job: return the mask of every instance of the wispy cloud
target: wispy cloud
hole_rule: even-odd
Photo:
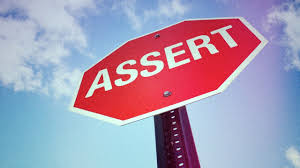
[[[134,30],[140,30],[142,27],[142,22],[141,17],[137,15],[136,8],[136,0],[122,0],[120,1],[114,1],[113,8],[113,10],[121,9],[127,17],[129,20]]]
[[[298,150],[295,147],[291,147],[287,149],[285,155],[286,157],[291,163],[294,167],[295,168],[300,168],[300,154]]]
[[[86,9],[94,9],[95,7],[93,0],[46,0],[42,1],[36,0],[3,0],[0,6],[0,61],[0,80],[2,85],[10,87],[12,86],[15,91],[34,91],[48,94],[50,92],[57,96],[68,95],[71,93],[66,89],[72,87],[73,82],[69,82],[79,77],[79,69],[70,69],[64,59],[70,56],[71,52],[70,46],[82,53],[87,46],[87,42],[86,37],[81,27],[77,21],[77,18],[83,16]]]
[[[72,95],[72,89],[77,82],[74,82],[80,78],[80,70],[71,66],[65,61],[71,57],[74,51],[86,56],[92,53],[87,53],[88,43],[87,38],[82,27],[79,22],[82,17],[87,16],[92,11],[98,12],[97,6],[102,0],[26,0],[1,0],[0,9],[0,85],[12,88],[16,91],[29,91],[53,95],[56,97]],[[146,20],[153,19],[157,19],[170,18],[184,15],[190,8],[181,0],[159,0],[156,8],[146,10],[140,7],[137,11],[136,0],[122,0],[120,1],[113,1],[113,9],[119,10],[127,17],[132,28],[136,30],[141,30]]]
[[[151,9],[139,10],[140,12],[137,11],[136,6],[136,0],[124,0],[120,1],[114,1],[113,9],[115,10],[120,8],[123,12],[128,18],[133,28],[133,29],[138,30],[137,31],[141,29],[143,24],[148,21],[154,19],[158,20],[162,20],[166,18],[171,18],[183,16],[185,14],[189,11],[190,7],[189,5],[181,0],[158,0],[158,3],[156,8]]]
[[[281,41],[280,45],[281,44],[287,47],[288,47],[287,54],[288,66],[287,64],[286,69],[290,69],[292,68],[296,69],[300,71],[300,17],[300,10],[299,6],[300,4],[300,0],[286,2],[278,6],[273,7],[267,17],[267,24],[266,28],[269,29],[273,26],[278,25],[283,26],[283,33],[281,37],[280,36]]]
[[[169,18],[177,16],[182,16],[189,10],[189,6],[185,3],[184,3],[180,0],[159,0],[158,5],[159,6],[155,9],[147,10],[144,11],[144,15],[145,19],[146,20],[154,18],[165,18],[163,17]]]

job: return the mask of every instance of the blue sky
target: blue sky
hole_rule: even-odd
[[[264,168],[268,167],[289,168],[300,168],[300,105],[299,100],[300,84],[300,1],[267,0],[263,1],[257,0],[248,1],[222,0],[201,1],[191,0],[162,0],[154,1],[122,0],[118,1],[94,0],[46,0],[42,2],[37,0],[0,0],[0,105],[1,109],[0,126],[0,167],[61,168],[65,167],[112,168],[130,167],[135,168],[156,168],[155,142],[153,118],[149,118],[121,127],[73,113],[68,110],[75,87],[82,72],[129,39],[134,38],[186,19],[239,16],[243,17],[268,39],[269,43],[223,93],[194,103],[187,106],[201,167],[216,168],[222,167],[229,168]]]

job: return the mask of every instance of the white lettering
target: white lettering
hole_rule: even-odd
[[[172,50],[174,48],[179,47],[177,46],[181,46],[184,44],[181,42],[176,44],[175,44],[165,48],[165,52],[169,68],[170,69],[174,68],[179,66],[190,62],[190,59],[187,58],[187,59],[182,60],[178,62],[177,61],[176,63],[174,58],[177,56],[184,54],[186,52],[183,50],[181,50],[177,52],[173,53]]]
[[[156,57],[160,55],[160,53],[156,51],[154,52],[152,52],[147,54],[142,57],[140,61],[141,65],[146,66],[154,66],[157,68],[154,71],[150,72],[147,70],[143,70],[140,72],[141,76],[145,77],[149,77],[154,75],[158,73],[163,69],[164,65],[164,63],[160,60],[155,60],[149,61],[146,59],[150,56],[152,56]]]
[[[207,36],[205,35],[201,35],[196,37],[195,37],[187,40],[187,43],[194,59],[195,60],[201,59],[202,57],[199,51],[199,48],[203,48],[203,47],[207,48],[210,53],[213,54],[217,53],[219,52],[213,44],[209,44],[210,40],[211,39]],[[199,40],[200,38],[203,42],[199,45],[196,45],[195,42],[197,40]]]
[[[219,33],[229,46],[231,48],[238,46],[237,44],[226,30],[230,29],[231,28],[233,27],[230,25],[225,27],[215,30],[210,33],[213,34]]]
[[[127,64],[132,65],[136,64],[136,61],[134,60],[130,60],[126,61],[122,63],[118,66],[116,70],[117,74],[124,75],[130,75],[130,78],[128,80],[124,81],[120,78],[120,79],[115,80],[115,85],[118,86],[123,86],[128,84],[132,82],[136,79],[138,75],[138,71],[135,69],[126,69],[122,68]]]
[[[129,65],[134,65],[137,63],[136,60],[128,60],[118,65],[116,69],[116,75],[129,75],[129,79],[123,80],[120,78],[115,80],[114,83],[117,86],[123,86],[133,82],[133,81],[137,79],[139,72],[142,77],[148,77],[153,76],[161,72],[164,68],[164,62],[161,60],[148,60],[150,56],[157,57],[161,56],[160,52],[156,51],[148,53],[141,57],[140,62],[141,66],[145,67],[154,66],[155,69],[151,71],[145,68],[141,68],[141,71],[136,69],[124,69],[124,66]],[[215,46],[210,42],[211,40],[208,35],[200,35],[186,40],[187,45],[191,53],[194,60],[197,60],[202,58],[199,50],[202,48],[206,48],[210,54],[215,54],[219,52]],[[164,50],[169,69],[175,68],[188,63],[191,61],[190,58],[184,57],[186,52],[183,48],[178,48],[183,46],[183,42],[179,42],[179,43],[168,46],[164,48]],[[106,91],[111,90],[112,86],[109,74],[107,69],[102,69],[104,70],[99,71],[85,97],[85,98],[92,97],[96,89],[102,88]],[[236,42],[231,36],[227,30],[232,28],[232,24],[224,27],[214,30],[210,32],[211,36],[218,34],[222,37],[229,47],[232,48],[238,46]],[[182,58],[175,61],[175,57],[179,56],[182,55]],[[101,78],[103,78],[103,82],[99,84]]]
[[[102,87],[104,87],[104,90],[107,91],[112,89],[112,87],[110,79],[108,72],[108,70],[106,69],[102,69],[104,70],[99,71],[90,88],[85,97],[86,98],[91,97],[96,89],[98,89]],[[103,77],[103,83],[98,84],[101,77],[102,75]]]

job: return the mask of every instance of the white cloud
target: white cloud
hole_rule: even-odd
[[[68,69],[68,64],[64,62],[65,58],[70,56],[71,50],[70,45],[81,53],[87,46],[87,42],[86,37],[81,27],[77,21],[79,17],[84,16],[85,9],[96,9],[93,0],[46,0],[42,1],[36,0],[2,0],[0,7],[0,36],[0,81],[2,85],[12,87],[16,91],[32,91],[46,93],[51,90],[51,93],[58,97],[64,95],[70,95],[70,88],[74,86],[73,80],[77,78],[79,70]],[[67,68],[61,69],[62,65]]]
[[[74,94],[74,87],[70,87],[70,86],[74,86],[74,84],[77,84],[81,76],[81,73],[79,69],[77,69],[69,70],[64,67],[58,67],[58,68],[54,70],[53,77],[54,75],[54,79],[51,83],[51,87],[54,91],[55,89],[54,95],[55,97],[59,97],[63,95],[70,95]]]
[[[283,34],[281,37],[281,44],[287,47],[288,47],[287,54],[288,65],[285,67],[288,69],[294,68],[298,70],[300,70],[300,20],[300,10],[299,6],[300,4],[300,0],[295,0],[297,1],[283,3],[282,5],[273,7],[271,11],[267,16],[268,20],[267,19],[268,24],[267,29],[270,29],[272,26],[277,25],[283,25]]]
[[[147,10],[144,11],[144,16],[146,21],[147,20],[153,18],[164,18],[162,17],[170,18],[176,16],[182,16],[187,12],[189,8],[188,5],[186,5],[179,0],[159,0],[157,9]]]
[[[295,168],[300,168],[300,154],[298,150],[295,147],[291,147],[287,149],[285,154],[287,159],[291,162],[294,167]]]
[[[136,30],[140,30],[142,26],[142,22],[140,16],[137,15],[136,10],[136,0],[124,0],[120,1],[115,1],[113,5],[113,10],[121,9],[128,18],[131,23],[132,27]]]
[[[139,14],[136,8],[136,0],[123,0],[121,1],[114,1],[113,8],[114,10],[121,9],[126,16],[127,16],[131,23],[132,27],[136,30],[140,30],[145,22],[150,20],[152,19],[156,19],[161,20],[167,18],[171,18],[175,17],[182,16],[190,9],[188,5],[180,0],[158,0],[158,3],[157,8],[153,9],[139,10],[141,11]]]
[[[80,73],[79,69],[70,68],[66,58],[71,57],[72,52],[76,51],[83,54],[88,45],[86,36],[79,22],[80,19],[85,16],[91,11],[98,11],[97,5],[101,0],[27,0],[1,0],[0,13],[0,85],[12,88],[16,91],[27,91],[36,92],[53,95],[56,97],[71,95],[71,89],[78,83],[74,81],[78,79]],[[161,19],[182,16],[190,9],[180,0],[159,0],[157,8],[145,10],[136,6],[136,0],[113,1],[113,9],[122,11],[129,20],[132,26],[136,30],[140,30],[145,22],[150,19]],[[89,53],[85,54],[89,56],[93,54]]]

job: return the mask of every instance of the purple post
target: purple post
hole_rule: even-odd
[[[189,121],[185,106],[172,110],[168,112],[158,115],[154,117],[155,127],[156,142],[157,162],[157,167],[160,168],[200,168],[200,164],[198,158]]]

